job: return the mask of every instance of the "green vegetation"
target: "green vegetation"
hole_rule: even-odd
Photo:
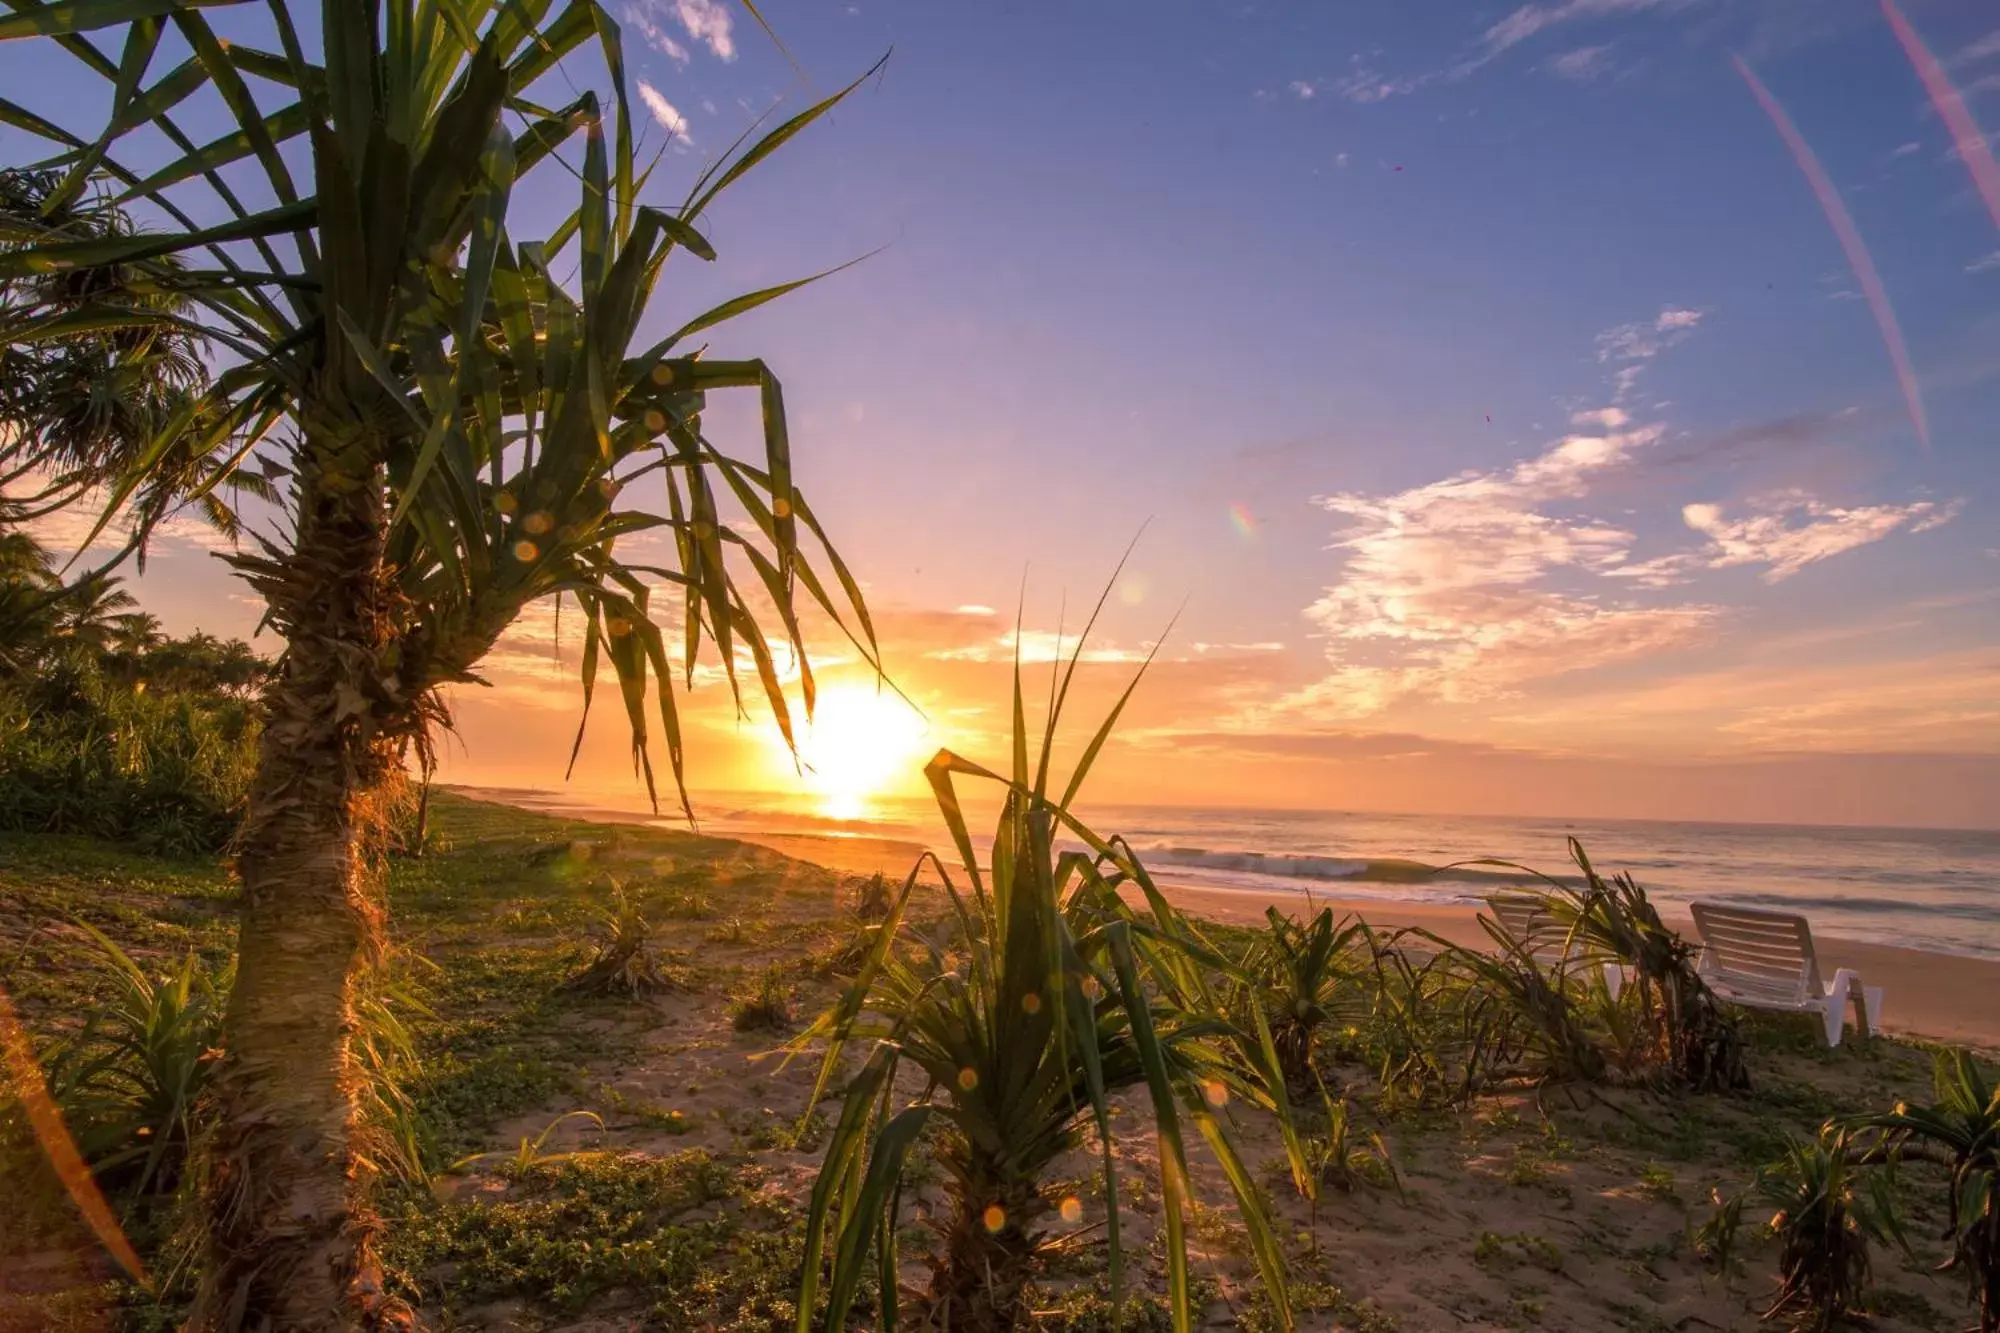
[[[630,826],[589,826],[439,795],[437,850],[389,864],[389,905],[411,946],[390,958],[376,998],[401,1027],[414,1061],[384,1032],[388,1092],[378,1134],[409,1133],[417,1172],[383,1151],[386,1291],[435,1325],[471,1323],[506,1307],[524,1324],[573,1322],[580,1312],[664,1327],[795,1328],[814,1175],[800,1154],[826,1155],[839,1132],[840,1097],[808,1117],[817,1068],[780,1068],[762,1031],[736,1034],[731,1005],[772,977],[817,1009],[845,988],[800,965],[810,942],[852,929],[854,883],[740,844]],[[1337,1005],[1353,1019],[1322,1033],[1315,1060],[1341,1094],[1299,1103],[1301,1150],[1314,1188],[1296,1191],[1289,1151],[1245,1061],[1240,1032],[1180,1037],[1188,991],[1153,973],[1149,1016],[1169,1048],[1205,1045],[1225,1076],[1194,1093],[1227,1126],[1287,1270],[1289,1312],[1303,1327],[1418,1328],[1465,1320],[1659,1328],[1690,1309],[1724,1328],[1768,1309],[1781,1291],[1766,1275],[1791,1261],[1766,1220],[1803,1196],[1790,1167],[1762,1172],[1774,1195],[1744,1196],[1759,1169],[1849,1107],[1962,1116],[1991,1074],[1950,1060],[1934,1093],[1929,1053],[1879,1039],[1828,1055],[1795,1038],[1782,1017],[1744,1026],[1753,1097],[1600,1085],[1568,1110],[1556,1084],[1534,1097],[1491,1084],[1462,1107],[1409,1099],[1373,1075],[1387,1029],[1367,938],[1352,941]],[[0,972],[59,1088],[93,1051],[146,1080],[97,1082],[63,1098],[157,1293],[103,1281],[103,1272],[0,1295],[0,1326],[125,1329],[172,1327],[187,1311],[200,1242],[198,1171],[168,1148],[150,1180],[144,1155],[118,1155],[146,1140],[195,1144],[197,1168],[208,1114],[197,1095],[184,1132],[137,1134],[140,1106],[168,1106],[154,1125],[175,1125],[171,1100],[111,1094],[174,1083],[200,1038],[148,1040],[150,1067],[118,1053],[143,1031],[169,1038],[203,1023],[203,979],[222,976],[232,955],[235,889],[215,861],[146,858],[78,837],[0,833]],[[1885,1329],[1947,1328],[1957,1287],[1928,1283],[1919,1271],[1959,1252],[1945,1236],[1954,1156],[1941,1142],[1887,1128],[1857,1130],[1847,1152],[1845,1206],[1892,1202],[1920,1261],[1876,1240],[1867,1285],[1845,1289]],[[1043,1248],[1034,1255],[1023,1303],[1049,1328],[1110,1329],[1109,1194],[1094,1113],[1039,1175]],[[1144,1081],[1110,1097],[1125,1328],[1173,1328],[1160,1141]],[[1283,1327],[1239,1222],[1234,1189],[1191,1149],[1184,1196],[1190,1314],[1268,1330]],[[15,1114],[0,1114],[0,1174],[23,1183],[0,1222],[0,1257],[98,1252]],[[962,1221],[952,1159],[957,1100],[940,1088],[916,1152],[906,1159],[897,1240],[903,1281]],[[691,986],[633,1005],[623,994],[591,995],[564,984],[597,957],[606,937],[607,879],[650,927],[647,950]],[[898,904],[893,965],[930,976],[937,960],[970,976],[974,953],[950,899],[924,883]],[[1714,1226],[1689,1241],[1679,1196],[1726,1199],[1740,1233],[1727,1244],[1730,1280],[1703,1282],[1699,1253],[1715,1254]],[[1224,994],[1246,976],[1256,937],[1233,929],[1208,934],[1202,978]],[[712,922],[671,914],[690,894],[721,915],[758,920],[761,940],[718,951],[702,938]],[[884,1289],[878,1251],[863,1261],[853,1308],[880,1314]],[[1115,962],[1093,1004],[1119,1050]],[[1178,956],[1143,909],[1135,952]],[[1811,1279],[1778,1317],[1811,1323]],[[112,941],[145,979],[142,987],[77,920]],[[1197,1109],[1185,1092],[1171,1099],[1184,1132]],[[842,1061],[837,1078],[865,1075],[867,1062]]]
[[[1220,958],[1158,893],[1128,846],[1090,830],[1070,809],[1117,712],[1103,724],[1063,789],[1050,786],[1053,739],[1087,626],[1051,704],[1034,769],[1016,671],[1011,779],[943,750],[925,769],[969,882],[965,894],[934,858],[952,908],[950,943],[902,929],[905,909],[923,864],[913,868],[850,987],[806,1036],[827,1044],[813,1100],[831,1083],[851,1042],[870,1044],[860,1069],[850,1076],[814,1191],[807,1229],[798,1333],[810,1333],[825,1256],[827,1324],[843,1327],[874,1257],[884,1304],[895,1300],[902,1193],[911,1155],[932,1134],[931,1157],[944,1172],[947,1207],[922,1314],[930,1324],[978,1333],[1003,1333],[1023,1325],[1039,1252],[1055,1242],[1050,1218],[1074,1230],[1084,1217],[1080,1198],[1051,1198],[1044,1181],[1057,1160],[1092,1134],[1098,1143],[1112,1306],[1122,1298],[1121,1203],[1112,1146],[1111,1097],[1141,1087],[1156,1135],[1169,1308],[1177,1330],[1191,1321],[1185,1123],[1199,1130],[1230,1183],[1247,1240],[1282,1326],[1289,1327],[1282,1256],[1264,1205],[1218,1111],[1232,1094],[1271,1108],[1267,1090],[1235,1058],[1235,1037],[1201,972]],[[982,873],[953,777],[996,783],[1002,797],[988,875]],[[922,1072],[928,1092],[903,1106],[896,1077],[906,1061]],[[1149,909],[1137,913],[1118,894],[1128,884],[1144,894]],[[1057,834],[1083,842],[1089,853],[1058,852]]]
[[[1764,1318],[1790,1318],[1796,1326],[1823,1333],[1863,1307],[1871,1278],[1870,1245],[1890,1240],[1896,1231],[1893,1207],[1878,1178],[1861,1176],[1853,1144],[1847,1133],[1829,1128],[1816,1143],[1794,1142],[1780,1161],[1759,1172],[1748,1193],[1752,1201],[1775,1208],[1768,1229],[1779,1240],[1779,1290]]]
[[[260,722],[249,696],[265,676],[266,666],[245,644],[200,635],[168,639],[109,575],[65,586],[55,576],[53,558],[24,532],[0,524],[0,829],[87,834],[122,841],[161,855],[186,858],[219,851],[233,835],[246,803]]]
[[[235,865],[244,887],[236,987],[214,1075],[209,1240],[195,1327],[335,1328],[393,1318],[375,1255],[365,1066],[367,963],[383,952],[375,853],[406,770],[429,772],[450,686],[476,683],[478,665],[527,606],[556,596],[582,611],[581,684],[586,714],[600,667],[609,665],[649,791],[657,737],[678,790],[685,778],[673,674],[691,684],[706,637],[734,689],[741,649],[783,730],[791,716],[768,642],[788,644],[808,713],[814,697],[800,611],[814,606],[873,661],[872,630],[858,590],[797,489],[781,385],[761,359],[707,359],[705,332],[802,284],[784,283],[722,301],[655,341],[638,337],[672,252],[715,258],[698,226],[712,201],[841,100],[835,93],[708,165],[678,208],[653,203],[618,23],[598,0],[332,6],[274,3],[219,35],[201,5],[62,1],[0,16],[0,38],[101,82],[102,95],[63,98],[53,121],[8,104],[3,117],[43,160],[0,187],[0,477],[53,476],[50,503],[106,496],[93,537],[131,520],[130,554],[178,503],[208,504],[226,484],[260,489],[277,519],[230,557],[284,644],[267,686]],[[764,447],[751,459],[724,452],[703,431],[707,394],[742,388],[759,396]],[[673,663],[651,600],[662,587],[677,593],[684,638]],[[641,530],[666,538],[661,556],[618,541]]]
[[[1864,1120],[1861,1124],[1886,1136],[1879,1152],[1894,1160],[1922,1161],[1944,1169],[1947,1222],[1944,1236],[1952,1249],[1946,1267],[1962,1271],[1978,1309],[1980,1333],[2000,1331],[2000,1084],[1984,1073],[1968,1051],[1939,1052],[1934,1073],[1934,1102],[1927,1106],[1899,1105],[1893,1112]]]

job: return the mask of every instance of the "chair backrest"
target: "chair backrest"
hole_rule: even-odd
[[[1544,899],[1537,895],[1528,893],[1497,893],[1487,897],[1487,903],[1497,921],[1508,934],[1536,954],[1560,954],[1568,935],[1568,930],[1549,909]]]
[[[1697,901],[1690,906],[1695,926],[1705,948],[1703,969],[1739,992],[1779,1000],[1802,1000],[1819,994],[1822,988],[1808,920],[1801,915],[1758,910]]]

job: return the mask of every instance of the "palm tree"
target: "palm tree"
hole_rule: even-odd
[[[567,594],[584,614],[581,674],[585,715],[601,663],[615,674],[637,769],[653,789],[651,711],[655,706],[674,782],[687,809],[673,671],[691,674],[706,637],[734,683],[741,652],[789,735],[780,672],[737,577],[745,565],[812,693],[797,610],[808,596],[875,657],[861,595],[795,488],[781,389],[761,361],[704,359],[695,336],[800,284],[761,289],[705,312],[650,346],[633,341],[670,253],[714,254],[694,225],[710,201],[845,95],[812,106],[703,175],[678,210],[646,206],[618,26],[594,0],[396,0],[308,8],[270,0],[266,46],[236,28],[225,43],[194,0],[8,0],[0,40],[32,37],[80,62],[110,85],[110,122],[82,131],[0,100],[0,119],[64,150],[62,196],[100,170],[156,222],[154,231],[76,241],[53,229],[0,256],[0,279],[122,264],[164,288],[226,363],[113,482],[107,522],[177,457],[208,461],[194,499],[247,459],[284,484],[279,530],[234,559],[286,646],[263,693],[265,725],[237,862],[244,890],[238,968],[217,1075],[209,1250],[192,1327],[350,1328],[391,1318],[375,1257],[354,1037],[366,966],[381,947],[381,912],[371,835],[410,754],[427,761],[445,687],[461,683],[529,602]],[[765,436],[757,462],[725,454],[702,431],[705,393],[740,386],[760,393]],[[532,172],[539,202],[574,185],[577,205],[542,239],[516,236],[509,203]],[[87,300],[30,321],[27,334],[142,317]],[[198,147],[175,116],[198,93],[229,119],[233,133]],[[183,154],[142,168],[120,157],[121,139],[139,128]],[[573,90],[587,42],[601,53],[601,78],[559,107],[542,103],[550,85]],[[672,591],[680,661],[652,616],[659,587]],[[169,27],[186,62],[154,73]],[[664,540],[660,556],[618,545],[647,531]],[[725,488],[747,521],[725,526],[716,493]],[[204,185],[206,226],[178,201]],[[90,34],[117,32],[115,55]]]
[[[185,300],[136,265],[110,263],[0,276],[0,486],[27,484],[34,488],[20,509],[26,518],[53,512],[128,469],[156,438],[161,426],[198,397],[208,378],[203,341],[186,318]],[[69,172],[47,169],[0,169],[0,250],[53,240],[84,241],[131,237],[135,230],[131,216],[95,172],[85,181]],[[238,520],[209,477],[219,462],[205,452],[181,445],[156,462],[136,506],[158,519],[190,489],[202,491],[197,510],[213,527],[234,536]],[[269,496],[267,478],[231,467],[220,480],[228,491]]]
[[[112,652],[121,632],[120,623],[138,604],[123,588],[121,580],[109,574],[99,574],[82,579],[62,589],[56,596],[55,607],[62,637],[100,657]]]

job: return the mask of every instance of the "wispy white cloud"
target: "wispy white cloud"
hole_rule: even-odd
[[[1525,3],[1486,29],[1468,54],[1448,66],[1412,74],[1386,77],[1358,56],[1350,75],[1334,84],[1335,90],[1352,101],[1368,103],[1411,93],[1435,83],[1457,83],[1538,35],[1579,21],[1684,9],[1702,0],[1559,0],[1555,3]],[[1578,48],[1549,62],[1550,68],[1569,77],[1593,77],[1603,69],[1595,67],[1608,50],[1606,46]],[[1564,61],[1572,61],[1571,69],[1560,68]]]
[[[1597,359],[1602,363],[1650,359],[1686,337],[1700,324],[1705,312],[1695,309],[1666,307],[1653,320],[1625,323],[1603,331],[1595,339]]]
[[[681,66],[686,66],[691,58],[687,48],[659,25],[647,10],[634,5],[628,5],[622,12],[628,25],[638,32],[649,46],[667,56]]]
[[[640,79],[636,85],[640,97],[656,121],[672,137],[691,143],[687,119],[669,100],[647,81]]]
[[[1981,273],[2000,269],[2000,250],[1996,250],[1974,260],[1966,266],[1965,271],[1969,273]]]
[[[1970,42],[1952,55],[1945,63],[1954,66],[1969,65],[2000,57],[2000,28]]]
[[[672,12],[691,38],[704,45],[718,58],[726,62],[735,60],[736,52],[732,30],[733,19],[730,10],[717,0],[672,0]]]
[[[1546,63],[1546,67],[1558,76],[1580,82],[1592,81],[1609,72],[1612,66],[1609,43],[1576,48],[1552,57]]]
[[[1922,144],[1917,141],[1906,141],[1895,148],[1889,156],[1893,159],[1898,159],[1914,155],[1922,151]]]
[[[1708,547],[1698,556],[1712,569],[1762,564],[1766,582],[1777,582],[1796,574],[1807,565],[1883,539],[1901,529],[1922,533],[1950,522],[1963,510],[1963,500],[1940,505],[1930,501],[1848,507],[1828,506],[1808,496],[1792,494],[1765,501],[1756,512],[1737,518],[1728,518],[1716,504],[1692,504],[1682,510],[1687,526],[1708,538]]]
[[[1653,320],[1629,322],[1603,331],[1595,339],[1596,356],[1600,363],[1618,365],[1613,377],[1615,401],[1623,402],[1636,386],[1646,362],[1691,335],[1700,324],[1706,312],[1690,308],[1664,307]]]
[[[1347,555],[1342,575],[1305,613],[1326,638],[1331,674],[1287,699],[1284,707],[1321,716],[1365,716],[1415,696],[1456,703],[1503,696],[1533,680],[1663,651],[1699,640],[1719,613],[1705,605],[1652,606],[1561,586],[1557,579],[1604,574],[1626,562],[1636,537],[1606,522],[1556,512],[1562,503],[1582,498],[1594,480],[1660,438],[1661,426],[1633,424],[1622,408],[1575,414],[1578,425],[1597,429],[1565,436],[1540,455],[1500,471],[1468,473],[1380,498],[1348,493],[1325,498],[1321,505],[1347,522],[1334,547]]]
[[[1300,100],[1313,100],[1318,94],[1318,85],[1311,81],[1305,80],[1294,80],[1289,84],[1289,89],[1293,96]]]

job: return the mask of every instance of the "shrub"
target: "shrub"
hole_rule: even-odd
[[[684,987],[660,968],[650,951],[650,927],[637,906],[629,902],[619,887],[613,883],[609,905],[595,911],[603,936],[591,963],[562,983],[563,990],[637,998]]]
[[[1363,926],[1352,916],[1336,921],[1331,908],[1325,908],[1304,925],[1272,908],[1267,909],[1268,929],[1244,962],[1262,1006],[1288,1089],[1297,1095],[1312,1091],[1321,1081],[1314,1054],[1321,1035],[1335,1020],[1340,993],[1352,986],[1348,955]]]
[[[1779,1161],[1761,1169],[1743,1196],[1720,1201],[1714,1219],[1697,1235],[1697,1244],[1726,1270],[1746,1202],[1774,1208],[1767,1230],[1780,1242],[1778,1292],[1763,1316],[1766,1320],[1787,1319],[1794,1327],[1824,1333],[1860,1308],[1871,1280],[1870,1244],[1901,1240],[1883,1177],[1861,1174],[1862,1159],[1849,1132],[1829,1126],[1817,1142],[1793,1142]]]
[[[1262,1082],[1242,1076],[1241,1035],[1223,1019],[1200,970],[1222,962],[1162,898],[1124,842],[1102,838],[1070,815],[1070,804],[1111,724],[1107,722],[1060,794],[1049,787],[1050,741],[1031,773],[1017,678],[1012,779],[943,751],[925,769],[970,884],[963,894],[937,861],[958,931],[948,944],[902,927],[914,875],[893,903],[853,984],[799,1041],[828,1041],[814,1102],[826,1090],[853,1040],[873,1048],[847,1085],[810,1203],[797,1328],[809,1333],[825,1276],[826,1328],[843,1328],[867,1273],[881,1273],[885,1314],[896,1296],[898,1222],[905,1174],[918,1147],[942,1170],[948,1200],[923,1312],[931,1324],[969,1333],[1003,1333],[1027,1318],[1027,1291],[1054,1218],[1073,1230],[1084,1218],[1080,1197],[1050,1198],[1043,1178],[1063,1154],[1093,1134],[1103,1157],[1101,1176],[1113,1306],[1120,1304],[1122,1253],[1109,1098],[1121,1089],[1143,1087],[1158,1136],[1164,1251],[1176,1327],[1191,1319],[1185,1126],[1190,1120],[1211,1146],[1236,1194],[1243,1228],[1283,1326],[1289,1327],[1281,1256],[1256,1187],[1214,1109],[1232,1094],[1271,1107]],[[982,871],[953,783],[954,775],[994,782],[1003,794],[988,874]],[[897,1074],[905,1060],[921,1070],[928,1093],[903,1105]],[[1145,893],[1151,908],[1142,915],[1118,896],[1127,883]],[[1089,853],[1057,851],[1057,831],[1086,844]],[[1054,736],[1061,695],[1047,723]]]
[[[1967,1050],[1940,1051],[1934,1062],[1934,1104],[1923,1107],[1898,1106],[1893,1112],[1864,1120],[1862,1124],[1886,1133],[1890,1157],[1926,1160],[1944,1167],[1947,1177],[1947,1223],[1945,1239],[1952,1249],[1945,1268],[1963,1271],[1978,1309],[1980,1333],[2000,1331],[2000,1085],[1990,1081]]]
[[[789,1030],[794,1021],[793,995],[780,967],[774,965],[765,969],[754,989],[738,998],[731,1006],[730,1015],[732,1026],[738,1032]]]
[[[103,1182],[138,1194],[170,1192],[178,1182],[198,1133],[201,1100],[219,1038],[230,975],[213,976],[192,952],[165,978],[151,977],[114,943],[91,927],[79,925],[96,944],[113,991],[107,1000],[95,1008],[82,1031],[52,1051],[46,1081],[82,1154]]]
[[[35,679],[0,688],[0,829],[78,833],[123,841],[151,854],[183,859],[219,852],[233,835],[246,804],[258,729],[254,705],[225,695],[129,688],[111,680],[87,656],[71,653]]]

